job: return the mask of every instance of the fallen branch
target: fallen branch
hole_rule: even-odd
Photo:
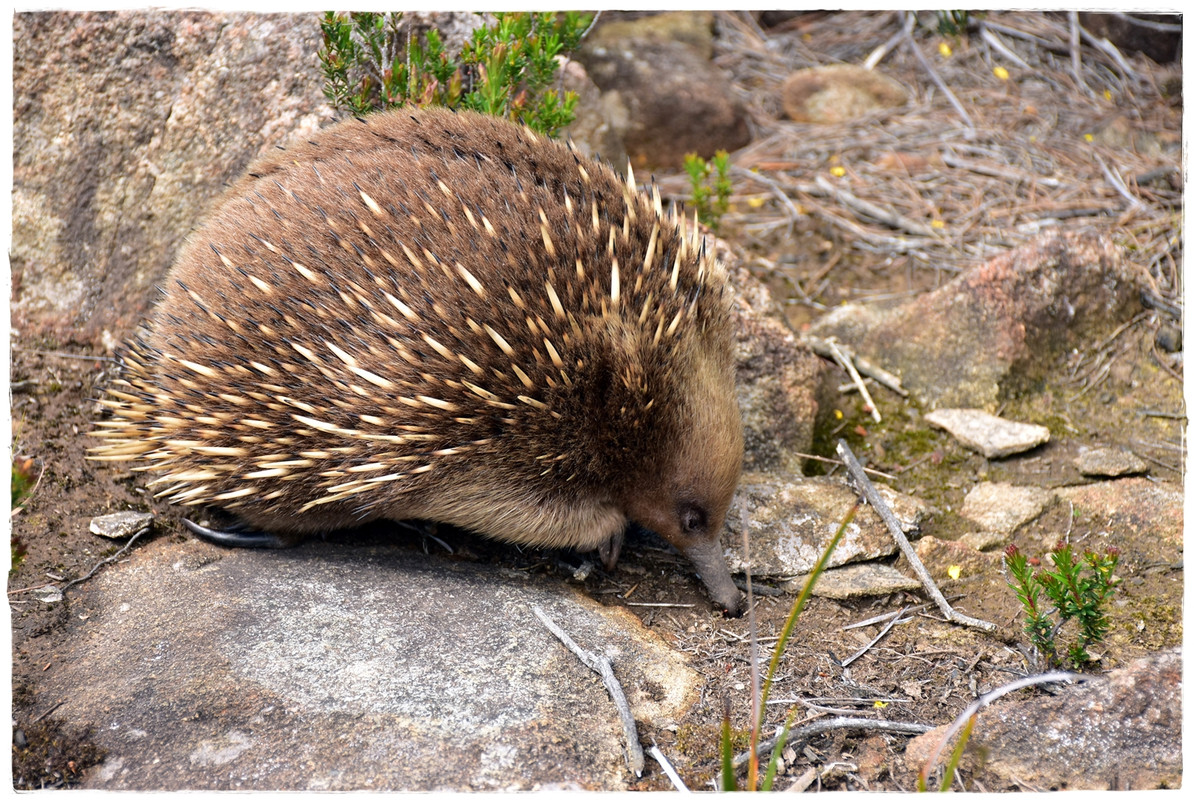
[[[965,123],[968,129],[967,138],[973,138],[977,135],[976,126],[964,107],[945,82],[917,46],[911,34],[915,21],[915,14],[907,12],[902,12],[905,17],[905,23],[903,31],[904,44],[914,55],[920,65],[943,93]]]
[[[980,22],[979,27],[981,38],[990,46],[1006,58],[1017,66],[1023,69],[1032,70],[1032,66],[1025,61],[1013,50],[999,38],[995,31]]]
[[[840,662],[840,666],[844,668],[863,655],[883,638],[891,629],[896,624],[901,620],[904,609],[900,609],[896,614],[874,638],[853,654],[844,659]]]
[[[103,565],[114,562],[124,555],[137,540],[141,536],[151,529],[151,525],[143,528],[133,535],[122,549],[115,554],[96,563],[90,571],[82,577],[73,580],[64,585],[59,591],[61,595],[65,596],[65,594],[70,588],[91,578],[99,569]]]
[[[794,748],[815,736],[837,730],[851,729],[876,730],[880,732],[917,735],[931,731],[933,726],[924,724],[852,717],[836,717],[829,719],[818,720],[809,724],[789,731],[785,744]],[[758,744],[756,751],[759,758],[763,757],[775,747],[779,738],[778,734],[773,737]],[[750,759],[750,752],[744,752],[734,757],[733,766],[738,769]]]
[[[873,379],[903,397],[907,397],[908,393],[897,376],[859,355],[846,345],[840,342],[835,342],[837,348],[849,356],[859,372]],[[833,348],[828,340],[817,337],[805,335],[803,339],[815,353],[823,357],[833,358]]]
[[[596,654],[582,648],[564,631],[559,627],[538,607],[531,607],[534,613],[544,625],[550,631],[589,668],[601,675],[604,684],[619,714],[627,744],[626,758],[628,765],[635,775],[641,777],[645,762],[643,750],[638,738],[635,722],[624,693],[612,669],[612,664],[608,657]]]
[[[947,620],[990,632],[998,631],[998,627],[992,623],[967,616],[954,610],[940,591],[905,536],[899,521],[870,481],[862,467],[844,440],[839,440],[836,450],[845,463],[855,488],[875,510],[884,522],[925,589]]]
[[[869,409],[872,417],[877,424],[883,421],[876,405],[858,371],[852,362],[838,346],[835,340],[831,338],[826,343],[835,362],[845,370],[858,390],[863,399],[865,407]]]
[[[833,198],[840,204],[897,230],[902,230],[911,234],[936,239],[939,235],[930,227],[910,219],[891,210],[859,198],[844,188],[834,186],[822,176],[815,176],[815,184],[826,194]]]
[[[669,761],[656,745],[652,745],[649,752],[655,760],[659,763],[665,774],[669,779],[676,790],[682,793],[690,793],[691,791],[684,783]]]

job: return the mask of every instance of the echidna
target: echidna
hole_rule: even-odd
[[[252,164],[184,248],[148,326],[123,356],[123,374],[104,401],[113,411],[92,458],[137,461],[171,503],[223,507],[254,533],[205,532],[225,544],[269,546],[379,518],[437,520],[514,543],[601,551],[612,567],[629,521],[653,530],[688,556],[717,603],[732,613],[740,606],[718,539],[740,473],[743,441],[735,398],[731,324],[724,268],[706,250],[695,225],[598,162],[508,121],[471,113],[428,109],[382,113],[340,122],[295,148],[275,151]]]

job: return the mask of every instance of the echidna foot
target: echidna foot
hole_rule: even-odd
[[[233,522],[227,529],[219,530],[204,526],[183,517],[182,522],[185,527],[201,539],[220,546],[231,547],[280,549],[294,545],[293,540],[283,538],[276,535],[254,530],[241,522]]]

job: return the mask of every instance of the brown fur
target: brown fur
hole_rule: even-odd
[[[741,468],[742,437],[734,395],[728,296],[722,267],[704,254],[693,227],[621,181],[610,169],[506,121],[467,113],[396,111],[342,122],[295,149],[274,151],[251,166],[181,253],[143,340],[126,355],[125,377],[110,392],[114,415],[93,458],[140,461],[170,502],[222,506],[262,530],[298,536],[381,518],[430,518],[522,544],[590,549],[616,537],[630,519],[654,530],[691,556],[717,601],[733,611],[738,602],[717,541]]]

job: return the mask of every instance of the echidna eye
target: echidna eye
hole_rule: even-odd
[[[691,503],[683,503],[679,510],[679,521],[682,532],[686,535],[698,535],[703,534],[707,527],[707,514],[701,506]]]

